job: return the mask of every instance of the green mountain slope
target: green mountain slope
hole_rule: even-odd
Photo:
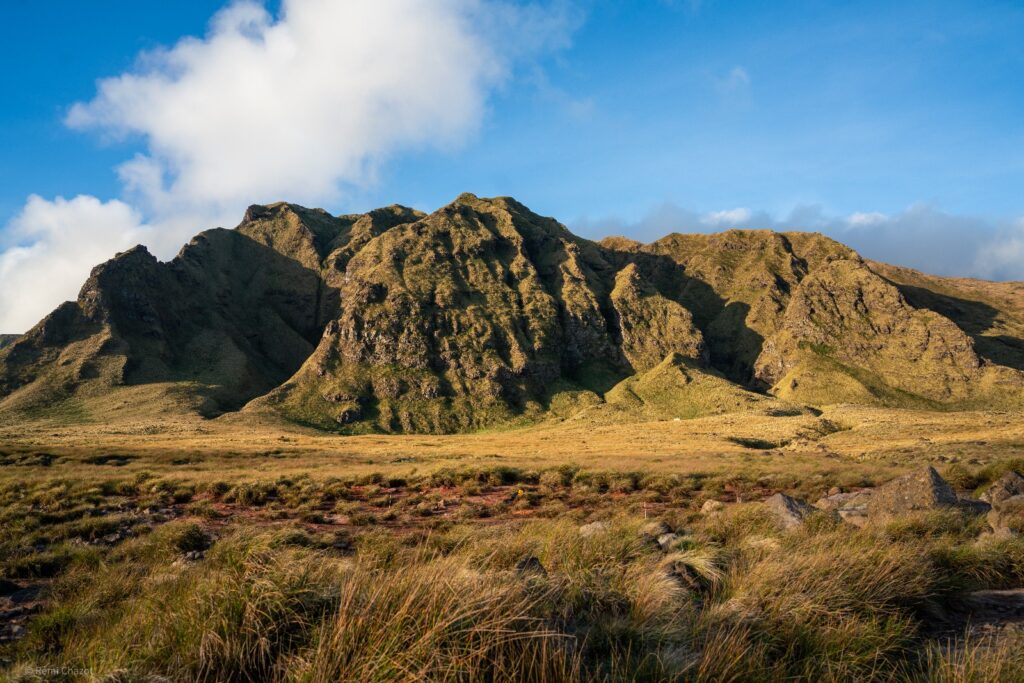
[[[943,279],[864,260],[847,247],[818,234],[736,230],[710,235],[671,235],[647,246],[619,237],[591,243],[510,198],[483,199],[467,194],[429,215],[399,205],[343,217],[284,203],[250,207],[238,228],[203,231],[170,262],[160,263],[139,246],[94,269],[76,301],[63,304],[28,333],[0,344],[0,411],[14,418],[109,419],[195,413],[210,417],[241,410],[338,431],[450,432],[564,417],[595,408],[617,420],[673,419],[763,407],[776,400],[813,405],[847,402],[934,408],[1020,405],[1024,389],[1024,315],[1018,285]]]

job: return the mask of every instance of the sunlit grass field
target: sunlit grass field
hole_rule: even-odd
[[[752,413],[638,424],[605,424],[580,420],[457,436],[335,436],[243,418],[112,424],[41,422],[0,430],[0,566],[3,580],[31,590],[14,637],[0,644],[1,676],[11,680],[206,681],[861,681],[1024,681],[1024,642],[1018,628],[976,629],[960,602],[975,591],[1024,588],[1024,538],[988,534],[984,518],[956,509],[914,513],[857,527],[816,511],[796,530],[783,527],[759,502],[779,490],[812,502],[829,492],[875,486],[930,463],[964,496],[975,495],[1006,471],[1024,467],[1024,425],[1011,413],[940,413],[837,407],[821,413]]]

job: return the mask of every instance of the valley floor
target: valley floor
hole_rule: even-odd
[[[520,429],[447,436],[335,436],[235,415],[211,421],[172,417],[163,422],[113,424],[37,422],[0,428],[0,680],[532,681],[807,680],[1024,681],[1024,537],[989,533],[984,517],[961,508],[922,510],[856,527],[822,511],[811,514],[796,529],[780,525],[761,501],[780,491],[811,502],[830,493],[867,490],[930,464],[962,495],[974,497],[1007,471],[1024,467],[1024,415],[1006,412],[939,413],[838,406],[818,414],[778,411],[632,424],[606,424],[581,418]]]
[[[802,473],[813,471],[873,472],[885,478],[920,463],[968,463],[976,465],[1024,453],[1024,420],[1019,412],[931,412],[850,406],[831,407],[819,416],[770,411],[640,423],[608,423],[574,419],[524,428],[455,435],[374,435],[340,436],[236,414],[213,420],[175,416],[163,421],[67,424],[57,421],[0,426],[0,449],[8,459],[47,453],[49,464],[38,468],[0,468],[0,480],[11,477],[74,476],[89,478],[138,472],[187,474],[191,478],[245,478],[303,473],[318,477],[363,475],[375,472],[390,474],[426,473],[441,467],[502,466],[539,469],[567,464],[593,470],[675,473],[744,471]],[[78,467],[92,457],[108,455],[124,456],[94,466]]]

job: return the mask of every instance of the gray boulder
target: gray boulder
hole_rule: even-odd
[[[536,574],[542,576],[547,576],[547,570],[536,556],[527,556],[518,561],[515,566],[516,572],[521,575]]]
[[[867,501],[867,512],[869,516],[891,516],[917,511],[923,511],[955,507],[960,503],[953,489],[938,473],[933,467],[929,466],[922,469],[897,478],[874,490]]]
[[[647,540],[655,541],[659,537],[668,533],[672,533],[672,528],[664,521],[659,520],[646,523],[641,527],[640,532],[641,537]]]
[[[670,551],[676,543],[676,542],[683,537],[678,534],[670,532],[670,533],[661,534],[657,537],[656,541],[660,549],[666,552]]]
[[[995,508],[999,506],[1002,501],[1017,496],[1024,495],[1024,476],[1012,470],[1005,474],[992,484],[980,497],[981,500],[989,503]]]
[[[989,524],[996,533],[1002,535],[1014,535],[1024,533],[1024,494],[1003,499],[989,511],[987,518]]]
[[[805,502],[782,493],[777,493],[764,501],[763,505],[785,528],[790,529],[801,526],[806,518],[815,508]]]
[[[710,499],[704,502],[701,508],[701,513],[706,515],[719,512],[725,508],[724,504],[718,500]]]
[[[578,531],[581,537],[586,538],[592,537],[599,534],[602,534],[608,531],[609,527],[608,522],[596,521],[580,526]]]

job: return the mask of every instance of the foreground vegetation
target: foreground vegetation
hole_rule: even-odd
[[[283,477],[229,482],[135,473],[96,480],[57,478],[30,483],[9,481],[0,489],[2,578],[39,591],[21,635],[0,649],[4,676],[12,680],[393,681],[656,681],[789,680],[1024,681],[1024,639],[1012,630],[988,632],[974,628],[960,604],[969,591],[1024,587],[1024,538],[986,533],[985,520],[958,509],[914,513],[857,528],[819,511],[788,531],[758,500],[780,488],[804,496],[879,482],[857,478],[600,472],[565,466],[538,470],[504,467],[450,468],[405,478],[374,473],[346,478]],[[979,489],[1021,462],[1003,461],[983,466],[949,465],[943,473],[961,489]],[[711,498],[728,501],[720,511],[700,510]]]

